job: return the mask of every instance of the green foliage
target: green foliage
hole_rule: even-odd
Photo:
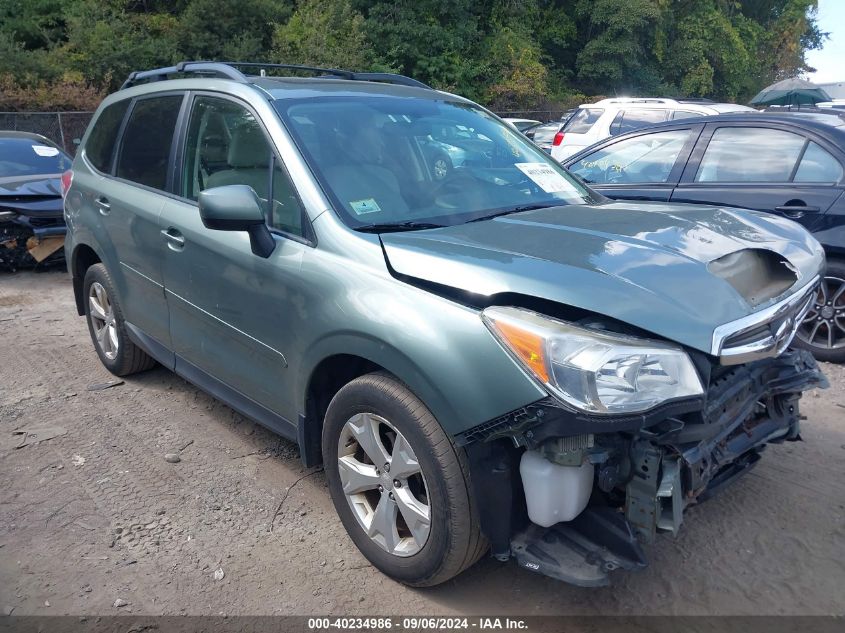
[[[351,6],[349,0],[304,0],[297,8],[288,22],[277,26],[273,38],[272,59],[276,62],[347,68],[354,70],[368,70],[375,62],[375,57],[366,36],[363,16]]]
[[[168,13],[128,13],[116,2],[103,2],[99,0],[83,0],[72,5],[66,13],[67,29],[67,41],[52,52],[54,62],[70,70],[79,72],[94,85],[103,88],[116,88],[129,73],[136,69],[170,64],[175,61],[178,29],[178,19]]]
[[[275,25],[285,21],[290,17],[292,3],[275,0],[190,0],[179,21],[180,35],[178,45],[179,56],[188,59],[243,61],[265,61],[270,47]]]
[[[695,96],[744,101],[769,82],[806,71],[805,51],[820,47],[826,36],[816,25],[815,0],[0,0],[0,108],[64,107],[79,93],[79,103],[94,100],[119,86],[129,72],[189,59],[273,61],[400,72],[440,88],[480,100],[498,110],[526,110],[591,99],[585,95],[616,94]]]

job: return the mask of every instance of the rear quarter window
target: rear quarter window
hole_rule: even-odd
[[[601,108],[579,108],[577,112],[569,119],[562,129],[563,132],[576,133],[587,133],[601,116],[605,110]]]
[[[167,171],[176,123],[183,99],[183,94],[142,98],[136,101],[124,130],[116,163],[116,176],[156,189],[164,190],[167,183]]]
[[[124,100],[107,106],[96,120],[84,150],[85,155],[91,164],[99,171],[109,173],[111,168],[111,161],[120,126],[128,108],[130,100]]]

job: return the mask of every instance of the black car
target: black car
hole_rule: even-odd
[[[0,131],[0,270],[13,270],[34,265],[55,263],[63,260],[63,242],[66,231],[61,190],[61,175],[70,168],[72,160],[64,151],[46,137],[32,133],[13,131]]]
[[[820,359],[838,362],[845,360],[845,178],[845,118],[831,114],[792,112],[788,113],[742,113],[687,119],[657,125],[608,139],[587,148],[564,161],[564,166],[603,194],[612,198],[699,203],[748,208],[777,214],[800,223],[813,233],[825,249],[828,259],[827,273],[815,306],[802,323],[798,339]]]

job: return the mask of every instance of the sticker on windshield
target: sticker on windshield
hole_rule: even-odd
[[[59,155],[59,150],[53,147],[41,145],[32,145],[32,148],[38,156],[47,157],[51,157]]]
[[[550,193],[562,191],[570,189],[571,185],[563,176],[546,163],[515,163],[514,166],[520,170],[542,189],[545,193]]]
[[[382,211],[374,199],[370,198],[361,200],[353,201],[349,203],[355,213],[361,215],[378,212]]]

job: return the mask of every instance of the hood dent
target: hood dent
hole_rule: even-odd
[[[699,205],[617,202],[603,205],[557,207],[520,213],[488,221],[423,231],[381,235],[389,265],[399,274],[488,297],[508,293],[532,296],[611,317],[654,334],[709,353],[715,328],[766,308],[788,292],[806,284],[820,271],[824,256],[818,243],[801,226],[762,214]],[[729,282],[707,269],[711,261],[745,249],[770,250],[796,270],[797,280],[783,293],[752,306]]]

